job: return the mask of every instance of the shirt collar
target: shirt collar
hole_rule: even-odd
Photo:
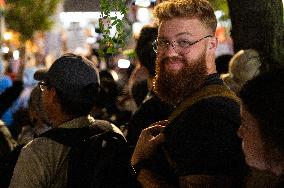
[[[205,81],[205,85],[207,86],[208,85],[223,85],[223,80],[221,79],[219,74],[218,73],[214,73],[209,75],[208,76]]]
[[[66,122],[60,125],[59,128],[83,128],[81,127],[89,126],[94,120],[94,118],[90,116],[84,116],[82,117],[76,118]]]

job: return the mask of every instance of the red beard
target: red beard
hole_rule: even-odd
[[[165,67],[165,63],[169,58],[165,58],[160,61],[158,59],[156,62],[156,71],[157,73],[154,79],[154,91],[161,100],[169,104],[176,105],[183,101],[187,96],[191,95],[202,88],[204,85],[205,80],[207,76],[206,62],[205,58],[205,54],[202,54],[201,57],[194,61],[190,62],[183,58],[179,59],[181,57],[175,57],[180,60],[184,63],[183,68],[176,74],[170,72],[166,72]],[[174,57],[170,59],[174,61]]]

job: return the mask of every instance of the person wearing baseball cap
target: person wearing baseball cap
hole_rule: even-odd
[[[86,115],[88,115],[95,103],[97,93],[98,93],[100,84],[98,71],[93,63],[85,58],[72,54],[66,54],[56,60],[49,69],[42,69],[37,71],[34,75],[34,79],[39,81],[39,85],[42,91],[42,95],[44,107],[47,112],[50,116],[55,116],[59,115],[59,117],[55,117],[50,119],[54,119],[53,126],[56,127],[67,120]],[[64,113],[63,116],[56,111],[61,111]],[[62,119],[58,122],[57,119]]]
[[[14,170],[10,185],[12,187],[75,187],[70,185],[68,176],[69,172],[68,166],[70,165],[68,152],[72,150],[73,146],[68,145],[53,139],[52,134],[56,133],[60,141],[64,137],[75,143],[79,140],[78,138],[82,139],[81,135],[83,128],[87,128],[87,136],[93,135],[92,131],[99,129],[101,133],[111,131],[122,135],[121,131],[114,125],[106,121],[95,119],[89,115],[90,111],[94,107],[96,99],[100,86],[100,81],[98,72],[93,63],[85,58],[74,54],[65,54],[56,60],[49,69],[39,70],[34,74],[34,78],[39,81],[39,86],[41,89],[43,108],[51,122],[53,128],[37,138],[33,140],[22,149]],[[82,173],[78,176],[87,177],[90,175]],[[114,177],[117,176],[113,172],[107,175]],[[124,148],[117,147],[119,152]],[[87,168],[84,172],[91,172]],[[88,182],[84,181],[82,187]],[[69,176],[76,180],[73,176]],[[73,135],[71,138],[69,135]]]

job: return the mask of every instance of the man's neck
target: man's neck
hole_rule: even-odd
[[[70,121],[75,118],[75,117],[68,115],[67,115],[64,113],[58,113],[58,114],[54,119],[52,125],[53,128],[57,128],[58,127],[62,124],[66,122]]]

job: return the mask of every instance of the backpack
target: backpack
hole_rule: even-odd
[[[70,188],[77,188],[81,187],[88,188],[97,187],[95,188],[104,187],[110,187],[114,188],[123,187],[138,187],[138,182],[136,179],[135,172],[130,163],[130,152],[128,144],[123,136],[119,133],[112,131],[107,131],[99,129],[95,129],[88,127],[82,128],[56,128],[46,132],[38,137],[46,137],[67,146],[71,147],[71,148],[68,154],[67,187]]]
[[[67,188],[78,188],[80,187],[89,188],[111,187],[115,188],[126,187],[141,187],[136,179],[136,175],[130,163],[131,153],[128,144],[123,136],[119,133],[112,131],[106,131],[96,128],[85,127],[83,128],[71,128],[67,129],[61,128],[54,128],[38,136],[41,137],[46,137],[62,144],[72,147],[68,153]],[[17,160],[22,148],[26,145],[19,145],[7,156],[7,160],[1,162],[0,169],[0,188],[6,188],[9,186]]]

